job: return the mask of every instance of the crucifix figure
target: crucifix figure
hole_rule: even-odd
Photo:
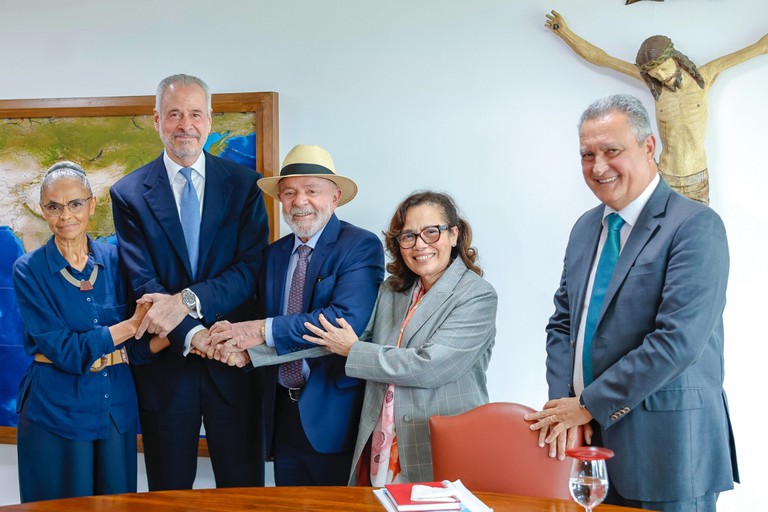
[[[644,81],[654,97],[657,123],[662,145],[658,166],[661,174],[670,186],[692,199],[705,203],[709,203],[709,182],[704,144],[707,118],[707,93],[721,72],[754,57],[768,53],[768,34],[753,44],[697,67],[690,59],[674,48],[671,38],[660,35],[651,36],[641,44],[634,64],[614,57],[573,33],[567,26],[563,17],[554,10],[546,16],[546,27],[559,37],[580,56],[592,64],[609,68]]]

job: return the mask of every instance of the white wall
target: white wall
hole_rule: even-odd
[[[317,143],[332,151],[339,172],[356,178],[361,194],[338,215],[378,233],[384,228],[396,203],[414,188],[430,187],[452,192],[474,227],[482,264],[500,296],[497,343],[489,374],[492,400],[541,405],[547,396],[544,375],[544,326],[553,309],[551,298],[560,276],[562,255],[570,227],[580,213],[597,202],[581,180],[575,121],[591,100],[616,92],[635,93],[652,110],[651,96],[642,83],[584,63],[544,27],[544,13],[553,8],[563,13],[572,29],[615,56],[632,61],[642,39],[655,33],[669,35],[680,49],[700,65],[752,43],[765,33],[768,5],[762,0],[675,0],[624,5],[624,0],[551,0],[514,0],[266,1],[137,0],[110,4],[101,0],[62,2],[0,0],[0,48],[4,49],[0,98],[151,95],[158,81],[169,73],[184,72],[202,76],[216,92],[276,91],[280,93],[280,157],[296,143]],[[708,153],[713,207],[723,216],[729,231],[732,261],[726,320],[726,379],[744,483],[720,498],[721,511],[757,509],[762,459],[766,454],[759,423],[753,419],[758,396],[757,375],[768,356],[763,330],[751,328],[763,315],[758,291],[768,285],[766,237],[752,234],[768,223],[764,202],[768,169],[761,151],[768,138],[765,86],[768,81],[768,57],[760,57],[724,73],[709,95]]]

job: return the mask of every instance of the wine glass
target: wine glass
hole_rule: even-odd
[[[605,499],[609,486],[606,465],[606,459],[613,457],[614,453],[610,450],[600,447],[586,446],[566,450],[566,455],[573,458],[569,481],[570,492],[575,502],[584,507],[586,512],[590,512]]]

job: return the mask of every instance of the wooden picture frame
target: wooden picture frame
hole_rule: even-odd
[[[120,97],[70,98],[4,100],[0,100],[0,121],[9,120],[51,118],[103,117],[122,116],[152,116],[155,103],[155,96],[126,96]],[[212,94],[211,98],[214,117],[212,131],[216,131],[216,115],[228,113],[254,113],[254,131],[256,135],[256,170],[264,176],[271,176],[279,171],[278,124],[278,94],[274,92],[257,92],[253,93],[238,93]],[[270,231],[270,243],[279,237],[279,203],[270,197],[265,195]],[[0,426],[0,444],[16,444],[16,427]],[[207,446],[202,439],[201,448],[201,455],[207,455]],[[163,147],[158,137],[159,149]]]

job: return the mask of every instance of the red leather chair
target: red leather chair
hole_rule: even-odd
[[[535,410],[521,404],[500,402],[486,404],[456,416],[432,416],[429,420],[434,478],[436,481],[461,479],[462,483],[471,491],[484,492],[500,492],[528,496],[571,499],[568,484],[571,462],[570,458],[562,461],[548,457],[548,449],[538,447],[538,433],[529,429],[530,423],[523,419],[524,415]]]

